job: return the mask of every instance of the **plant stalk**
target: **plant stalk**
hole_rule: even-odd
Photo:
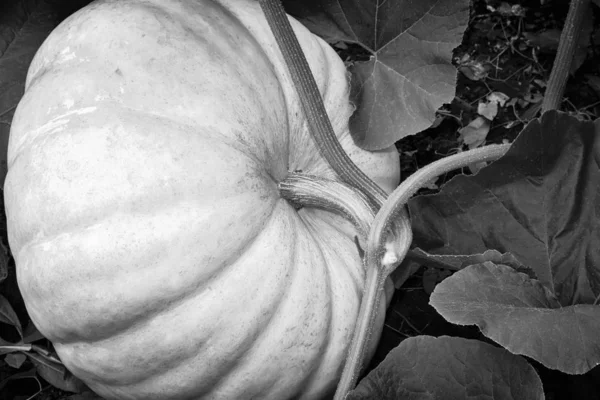
[[[258,0],[281,52],[301,101],[303,110],[307,119],[311,133],[321,153],[338,176],[345,182],[363,192],[371,200],[376,212],[380,208],[387,198],[387,194],[361,170],[352,161],[341,146],[330,122],[318,88],[306,59],[281,3],[279,0]],[[396,230],[397,240],[409,247],[412,240],[412,233],[408,212],[404,209],[399,212]],[[365,281],[365,290],[363,290],[363,299],[372,297],[377,295],[374,287],[368,287]],[[354,337],[364,337],[364,333],[355,328]],[[359,365],[363,365],[363,360],[357,360]],[[367,281],[371,271],[367,271]],[[364,299],[361,303],[361,309],[364,305]],[[357,325],[359,324],[361,316],[359,315]],[[347,360],[345,369],[349,366]]]
[[[450,171],[476,163],[493,161],[504,155],[509,148],[509,143],[500,145],[490,145],[449,156],[426,166],[413,174],[398,186],[383,205],[376,216],[370,230],[366,251],[367,273],[367,289],[373,291],[366,294],[362,302],[354,338],[351,344],[350,351],[334,400],[344,400],[347,395],[355,386],[360,373],[376,314],[381,291],[388,276],[404,258],[410,247],[410,243],[399,242],[392,246],[386,246],[390,241],[386,234],[397,217],[399,210],[404,210],[409,198],[433,179]],[[386,259],[392,259],[392,263],[385,262]],[[387,254],[390,250],[393,254]]]
[[[589,8],[589,0],[571,0],[568,14],[562,31],[556,56],[545,93],[541,109],[543,113],[550,110],[559,109],[570,72],[573,61],[578,45],[581,32],[582,22]]]
[[[348,357],[335,396],[335,400],[343,400],[354,387],[364,362],[365,354],[374,323],[379,300],[386,279],[393,270],[403,259],[410,247],[412,236],[408,214],[405,206],[410,196],[432,179],[453,169],[466,166],[473,163],[495,159],[505,152],[509,145],[492,146],[461,153],[436,162],[414,174],[396,189],[388,201],[386,193],[360,170],[347,155],[339,143],[329,120],[319,91],[306,59],[279,0],[259,0],[260,4],[284,58],[301,101],[304,112],[314,139],[323,156],[342,180],[365,194],[373,204],[375,210],[381,209],[370,228],[365,259],[367,276],[359,313]],[[312,205],[323,204],[319,201]]]
[[[387,197],[386,193],[360,169],[354,163],[346,153],[338,141],[328,116],[319,90],[306,58],[280,1],[276,0],[258,0],[261,6],[288,68],[292,80],[301,100],[302,107],[309,125],[310,131],[318,145],[319,151],[342,180],[363,191],[379,209]]]

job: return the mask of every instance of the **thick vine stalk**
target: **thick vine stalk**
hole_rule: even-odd
[[[402,261],[412,242],[412,232],[410,228],[410,222],[405,206],[409,197],[433,178],[454,169],[474,163],[496,159],[507,150],[508,145],[492,146],[461,153],[439,161],[421,170],[412,176],[395,190],[391,198],[387,201],[385,192],[361,171],[347,155],[339,143],[329,120],[319,91],[306,59],[279,0],[258,0],[281,51],[300,99],[312,135],[323,156],[342,180],[359,190],[367,196],[376,210],[383,207],[376,217],[370,230],[365,259],[367,270],[367,276],[356,327],[344,369],[334,399],[341,400],[353,389],[364,362],[365,354],[376,316],[376,312],[385,281],[394,268]],[[327,206],[327,201],[315,200],[314,206]],[[308,195],[301,201],[312,201]]]
[[[279,0],[260,0],[259,2],[290,72],[291,78],[298,93],[309,125],[311,134],[317,143],[319,150],[330,165],[342,180],[363,191],[373,202],[377,209],[381,206],[387,197],[386,193],[360,169],[354,163],[346,153],[338,141],[328,116],[319,90],[302,49],[288,19],[284,9]]]
[[[589,8],[589,0],[571,0],[569,10],[561,35],[557,52],[542,104],[542,113],[551,110],[558,109],[562,100],[564,92],[575,54],[578,46],[582,23],[585,16]]]
[[[400,211],[404,209],[409,199],[420,189],[425,186],[433,179],[448,172],[476,163],[493,161],[504,155],[509,148],[510,144],[490,145],[449,156],[426,166],[413,174],[397,187],[376,215],[370,230],[365,256],[367,264],[367,279],[365,295],[362,300],[360,314],[348,358],[334,399],[343,400],[351,390],[355,387],[362,365],[375,318],[381,291],[388,276],[404,258],[410,247],[402,242],[390,243],[390,238],[387,234]]]
[[[258,0],[282,54],[301,101],[303,110],[307,119],[311,133],[321,153],[338,176],[345,182],[363,192],[370,200],[375,211],[379,210],[388,195],[361,170],[352,161],[341,146],[330,122],[320,93],[305,56],[283,8],[279,0]],[[398,241],[409,247],[412,240],[412,232],[410,226],[410,220],[407,212],[404,208],[399,214],[396,224],[396,235]],[[363,298],[369,297],[369,288],[366,284],[363,293]],[[355,329],[354,337],[359,336],[359,332]],[[356,321],[364,317],[360,313]],[[367,271],[367,280],[371,272]],[[363,364],[361,359],[358,364]]]

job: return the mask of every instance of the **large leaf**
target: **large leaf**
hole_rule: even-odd
[[[437,285],[430,299],[430,303],[447,321],[460,325],[477,325],[484,335],[492,339],[513,353],[529,356],[549,368],[557,369],[570,374],[583,374],[600,363],[600,306],[587,304],[562,307],[552,293],[537,281],[506,266],[486,262],[465,268]]]
[[[6,156],[10,127],[16,107],[24,91],[25,79],[29,65],[40,45],[56,25],[65,17],[78,8],[91,1],[89,0],[11,0],[4,4],[0,5],[0,184],[3,184],[7,169]]]
[[[374,370],[370,372],[348,396],[348,400],[370,399],[391,400],[435,400],[493,399],[498,400],[531,400],[544,399],[541,381],[533,368],[522,358],[509,353],[505,350],[479,341],[445,336],[438,338],[427,336],[418,336],[405,340],[388,354],[385,360]]]
[[[560,112],[552,111],[529,123],[504,157],[472,176],[459,176],[453,179],[437,195],[416,197],[409,202],[415,245],[425,251],[436,254],[479,254],[491,249],[514,255],[519,262],[532,269],[539,280],[556,295],[562,305],[593,303],[600,292],[600,170],[596,162],[599,130],[598,124],[583,122]]]
[[[313,32],[331,42],[341,41],[358,44],[371,54],[370,60],[356,63],[351,67],[352,77],[352,100],[358,108],[351,119],[351,131],[355,141],[360,147],[370,150],[379,150],[394,144],[399,139],[426,129],[435,120],[435,111],[444,103],[450,102],[455,95],[456,71],[451,63],[453,49],[460,44],[468,19],[469,0],[425,0],[419,1],[397,0],[376,1],[366,0],[283,0],[287,11],[297,18]]]

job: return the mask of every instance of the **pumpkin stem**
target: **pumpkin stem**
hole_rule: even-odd
[[[318,208],[333,212],[341,216],[353,224],[357,232],[359,249],[366,249],[366,242],[371,224],[375,216],[375,211],[364,193],[355,188],[340,182],[302,173],[292,172],[278,184],[280,196],[295,206],[305,206]]]

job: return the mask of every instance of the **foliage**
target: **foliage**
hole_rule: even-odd
[[[13,327],[20,338],[17,342],[10,342],[0,337],[0,355],[4,355],[4,362],[11,367],[19,370],[28,359],[33,367],[0,381],[0,390],[13,380],[22,379],[32,379],[38,382],[40,393],[44,386],[37,377],[37,373],[53,386],[65,391],[79,393],[87,390],[84,384],[67,370],[51,349],[45,342],[47,342],[31,322],[24,330],[17,315],[5,297],[0,295],[0,322]]]
[[[446,184],[439,194],[414,198],[410,203],[416,247],[438,254],[478,254],[489,249],[512,254],[520,263],[533,272],[534,279],[498,262],[486,261],[465,267],[437,286],[431,298],[431,303],[447,320],[461,325],[477,324],[483,333],[515,354],[524,354],[551,368],[572,374],[584,373],[600,363],[600,308],[594,304],[600,295],[600,250],[597,245],[600,238],[600,191],[600,172],[596,160],[600,131],[597,124],[581,121],[553,110],[527,126],[504,157],[473,176],[458,176]]]
[[[525,355],[548,367],[570,374],[582,374],[600,364],[600,339],[597,334],[600,329],[600,251],[597,245],[600,233],[600,168],[599,163],[600,123],[584,122],[561,112],[551,111],[527,125],[505,156],[471,176],[460,175],[449,181],[438,194],[414,197],[409,203],[415,237],[413,242],[421,257],[430,258],[432,266],[443,266],[459,270],[437,285],[429,302],[447,321],[461,325],[477,325],[483,334],[515,355]],[[364,392],[391,399],[390,390],[401,398],[442,398],[434,393],[454,393],[445,398],[464,398],[463,380],[458,379],[456,388],[446,387],[448,369],[427,370],[427,387],[412,388],[406,385],[406,359],[390,353],[389,358],[370,374],[356,391],[357,398]],[[493,398],[543,398],[536,379],[521,381],[513,386],[507,381],[504,386],[513,388],[510,393]],[[475,352],[476,356],[462,362],[473,367],[490,354]],[[504,361],[516,369],[526,360],[513,357]],[[442,361],[432,361],[434,365],[451,364],[455,355],[447,354]],[[437,354],[443,350],[450,338],[439,338]],[[502,367],[491,371],[497,382],[503,379]],[[429,393],[431,397],[410,396],[410,390]],[[493,393],[496,384],[488,382],[484,392]],[[459,354],[466,343],[461,342],[453,347]],[[522,385],[529,391],[527,395],[518,392]],[[477,385],[484,385],[486,379],[481,377]],[[392,373],[396,379],[383,378]],[[413,360],[422,358],[418,351]]]
[[[310,1],[288,0],[283,3],[291,15],[300,19],[312,32],[337,45],[341,43],[360,45],[369,55],[368,61],[353,61],[349,68],[352,74],[352,91],[351,98],[357,108],[351,119],[351,132],[356,143],[363,148],[370,150],[378,150],[388,147],[405,136],[417,133],[430,126],[434,120],[436,110],[443,104],[451,101],[454,96],[456,81],[456,72],[451,63],[453,50],[460,42],[467,24],[469,0],[431,0],[412,2],[402,0],[388,1],[382,3],[358,0],[348,1]]]
[[[542,384],[535,370],[523,359],[505,350],[480,341],[444,336],[438,338],[422,335],[404,340],[397,348],[393,349],[379,367],[362,380],[354,391],[348,396],[348,400],[375,399],[389,400],[400,399],[423,400],[437,399],[456,400],[489,398],[498,400],[521,399],[535,400],[543,398]]]

